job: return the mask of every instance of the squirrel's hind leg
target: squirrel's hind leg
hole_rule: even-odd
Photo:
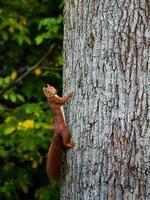
[[[75,144],[71,139],[71,136],[69,132],[69,130],[65,130],[64,132],[63,130],[61,134],[62,136],[63,145],[67,148],[72,148],[76,145]]]

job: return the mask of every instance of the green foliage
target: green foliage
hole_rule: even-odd
[[[0,183],[0,196],[3,196],[3,199],[9,199],[9,194],[15,193],[14,200],[17,198],[19,199],[18,192],[28,194],[30,189],[34,186],[34,182],[31,177],[35,175],[38,177],[39,170],[41,170],[42,177],[46,176],[44,167],[45,165],[46,155],[50,139],[49,139],[52,134],[53,130],[52,117],[51,120],[51,124],[49,124],[50,119],[46,116],[51,116],[50,110],[44,111],[42,110],[43,104],[42,102],[38,103],[27,103],[23,105],[19,106],[11,111],[11,116],[5,109],[4,123],[0,125],[0,130],[1,134],[0,141],[0,155],[2,164],[0,167],[1,178]],[[41,180],[41,177],[39,177],[39,184]],[[47,184],[46,188],[49,186]],[[40,195],[45,195],[44,193]]]
[[[38,45],[42,43],[44,39],[62,39],[62,34],[60,34],[60,32],[62,21],[62,17],[61,15],[56,18],[46,18],[39,21],[39,27],[38,25],[39,30],[44,29],[44,32],[36,37],[35,40]]]
[[[58,94],[61,90],[61,70],[63,63],[61,52],[62,46],[62,7],[63,3],[61,0],[55,1],[51,0],[47,1],[27,0],[2,0],[0,10],[0,103],[0,178],[0,199],[5,200],[59,200],[59,186],[54,184],[49,184],[45,169],[46,158],[48,149],[54,129],[53,122],[53,117],[42,91],[42,87],[49,83],[58,88]]]
[[[50,185],[41,187],[38,191],[37,189],[36,196],[35,195],[36,199],[41,200],[58,199],[59,199],[59,193],[53,191],[55,191],[59,189],[58,186],[59,185],[53,184]],[[54,192],[49,192],[52,191]]]

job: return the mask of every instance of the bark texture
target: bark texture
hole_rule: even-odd
[[[150,165],[150,144],[149,146],[150,133],[150,53],[149,49],[150,45],[150,4],[149,0],[66,0],[64,11],[64,60],[65,60],[63,81],[64,85],[64,94],[72,90],[74,94],[72,99],[68,104],[66,108],[66,116],[73,138],[76,143],[76,147],[72,150],[68,151],[65,157],[65,162],[63,167],[61,189],[61,200],[150,200],[150,175],[147,173]]]

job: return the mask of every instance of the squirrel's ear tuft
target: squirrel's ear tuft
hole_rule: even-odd
[[[47,88],[43,87],[43,91],[46,97],[47,97],[46,89]]]

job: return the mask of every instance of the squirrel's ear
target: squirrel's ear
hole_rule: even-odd
[[[46,97],[47,97],[46,89],[47,88],[43,87],[43,91]]]

